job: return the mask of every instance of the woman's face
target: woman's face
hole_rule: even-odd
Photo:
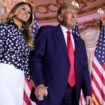
[[[25,5],[19,7],[16,11],[16,12],[15,19],[16,17],[19,21],[23,22],[27,22],[29,19],[31,15],[31,10],[29,6],[30,5],[25,4]]]

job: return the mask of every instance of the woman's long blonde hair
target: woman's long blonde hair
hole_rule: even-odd
[[[24,32],[24,37],[27,44],[32,48],[34,47],[34,38],[32,36],[32,31],[34,23],[33,21],[34,21],[33,7],[31,6],[32,5],[26,2],[20,2],[16,4],[11,10],[8,15],[6,19],[2,20],[6,23],[10,22],[9,21],[15,17],[16,13],[16,11],[20,6],[27,5],[30,7],[31,11],[30,17],[28,21],[27,22],[23,24]]]

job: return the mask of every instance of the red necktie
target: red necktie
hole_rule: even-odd
[[[67,31],[67,41],[68,53],[71,67],[70,65],[70,71],[68,80],[68,84],[72,87],[75,85],[76,81],[75,80],[75,76],[74,63],[74,51],[72,42],[71,38],[70,31]]]

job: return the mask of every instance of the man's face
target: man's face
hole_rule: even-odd
[[[77,11],[71,8],[68,8],[64,10],[62,14],[63,14],[62,17],[62,22],[61,20],[62,25],[63,25],[68,28],[72,28],[75,24],[77,20]]]

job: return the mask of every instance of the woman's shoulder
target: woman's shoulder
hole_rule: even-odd
[[[4,30],[7,31],[12,29],[13,28],[14,29],[12,24],[6,23],[2,23],[4,22],[0,23],[0,30]]]

